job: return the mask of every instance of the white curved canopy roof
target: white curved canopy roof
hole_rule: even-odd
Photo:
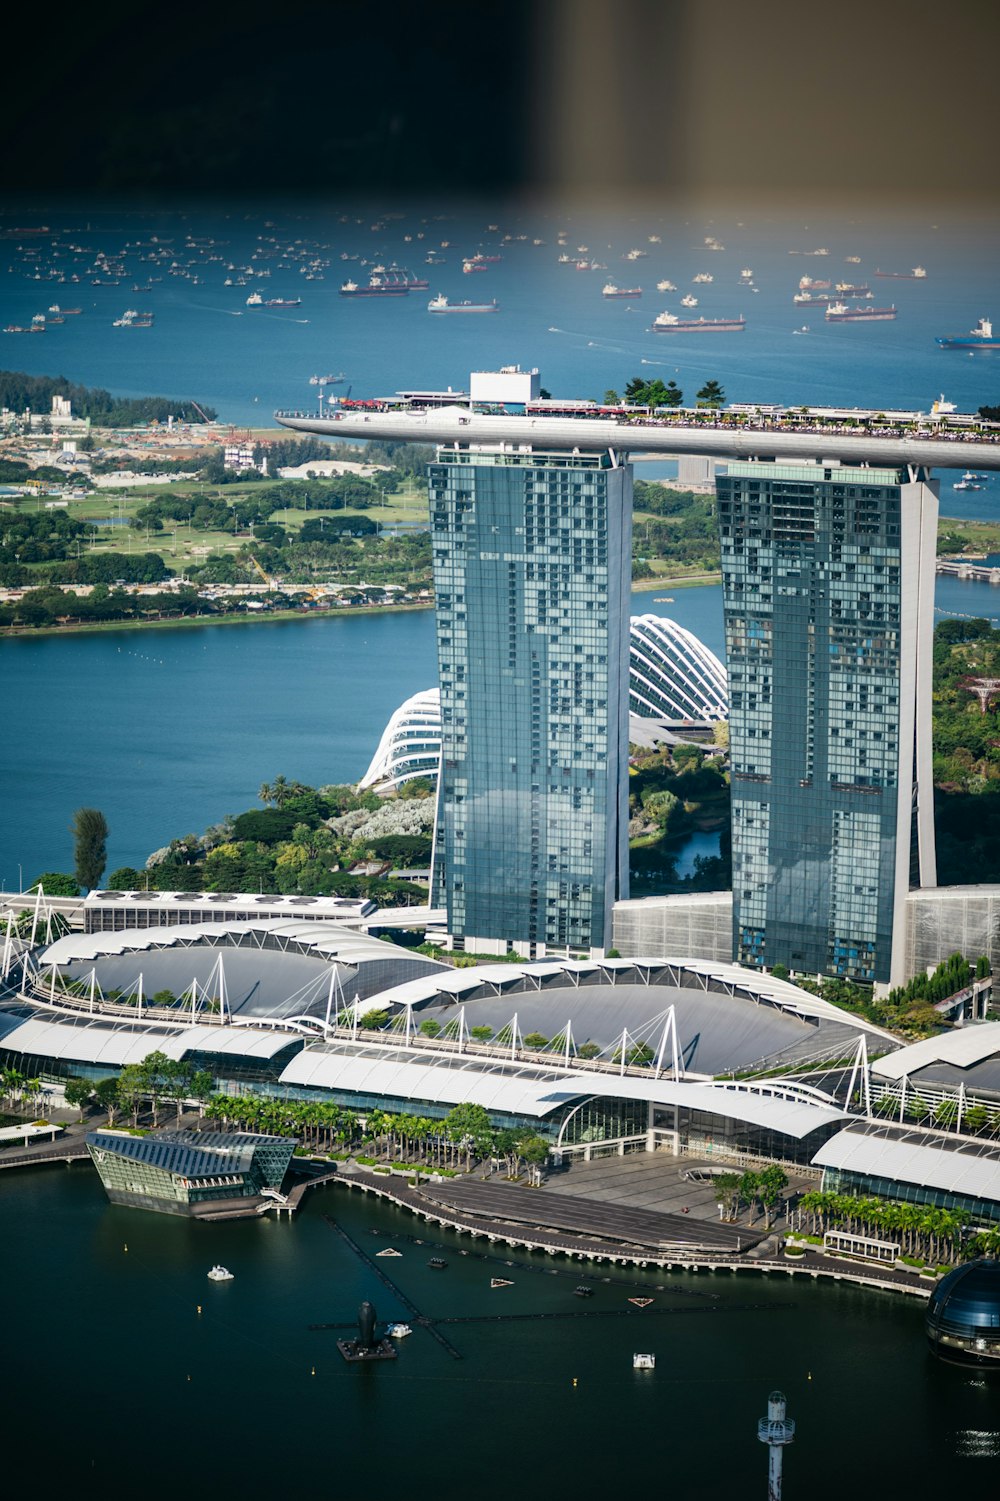
[[[549,959],[538,962],[485,964],[459,969],[444,967],[439,971],[386,989],[377,997],[381,1006],[414,1007],[441,995],[463,996],[485,985],[496,987],[497,994],[529,980],[565,974],[568,984],[574,984],[574,977],[602,973],[612,977],[639,970],[660,970],[666,965],[733,989],[751,999],[758,997],[794,1015],[846,1024],[894,1047],[897,1041],[891,1034],[790,983],[731,963],[672,957],[651,957],[593,960]]]
[[[547,1069],[528,1064],[521,1068],[442,1056],[432,1057],[379,1056],[375,1049],[356,1051],[319,1047],[303,1049],[283,1070],[279,1083],[383,1098],[435,1102],[451,1106],[468,1101],[500,1114],[544,1118],[561,1107],[589,1097],[638,1100],[702,1111],[746,1122],[799,1138],[822,1126],[850,1117],[817,1092],[791,1086],[676,1082],[671,1079],[621,1077],[584,1069]]]
[[[941,1063],[964,1069],[970,1068],[1000,1053],[1000,1022],[970,1025],[918,1041],[872,1063],[872,1071],[880,1077],[895,1080],[911,1075],[933,1064]]]
[[[954,1147],[938,1146],[927,1134],[914,1131],[891,1132],[885,1128],[867,1131],[849,1126],[835,1135],[818,1150],[813,1159],[815,1165],[966,1196],[1000,1202],[1000,1152],[994,1144],[953,1139]]]
[[[3,1036],[3,1049],[24,1054],[116,1067],[141,1062],[150,1052],[159,1051],[179,1062],[188,1052],[225,1053],[269,1059],[292,1041],[302,1041],[299,1033],[228,1026],[185,1026],[169,1032],[139,1024],[115,1027],[44,1020],[34,1016]]]
[[[59,966],[106,956],[174,946],[187,947],[232,936],[241,937],[255,932],[291,941],[322,959],[353,965],[386,958],[387,946],[383,941],[336,922],[275,918],[244,922],[215,922],[92,933],[69,933],[36,953],[39,964]],[[390,950],[395,958],[405,959],[408,951],[398,948]]]

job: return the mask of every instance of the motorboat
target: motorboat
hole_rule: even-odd
[[[391,1338],[402,1338],[408,1336],[412,1333],[412,1327],[405,1323],[391,1323],[386,1326],[386,1335]]]
[[[228,1269],[222,1265],[216,1264],[212,1268],[207,1275],[209,1279],[218,1282],[234,1280],[234,1274]]]
[[[651,1370],[655,1369],[655,1355],[651,1353],[633,1353],[633,1370]]]

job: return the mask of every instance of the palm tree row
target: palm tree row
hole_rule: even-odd
[[[26,1109],[30,1114],[44,1090],[43,1084],[40,1078],[29,1078],[13,1067],[0,1070],[0,1088],[5,1106],[9,1109]]]
[[[875,1236],[891,1235],[899,1241],[904,1254],[922,1256],[936,1264],[942,1260],[956,1260],[961,1253],[964,1231],[971,1215],[965,1210],[948,1210],[928,1205],[887,1201],[874,1196],[860,1196],[832,1191],[815,1190],[803,1194],[798,1203],[797,1220],[801,1229],[803,1213],[808,1216],[812,1233],[822,1233],[832,1228],[843,1229],[852,1234]]]
[[[374,1107],[362,1115],[331,1102],[304,1102],[249,1095],[235,1096],[215,1094],[206,1102],[204,1116],[226,1128],[295,1136],[315,1150],[332,1151],[335,1147],[401,1163],[430,1163],[434,1165],[471,1168],[474,1161],[493,1157],[504,1162],[510,1175],[517,1176],[525,1162],[539,1169],[548,1155],[549,1142],[528,1132],[494,1129],[483,1107],[466,1104],[456,1106],[444,1120],[436,1121],[426,1117]]]

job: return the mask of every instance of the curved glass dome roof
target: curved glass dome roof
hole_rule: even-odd
[[[682,721],[715,721],[729,718],[727,672],[717,657],[691,632],[662,616],[649,614],[631,618],[629,704],[630,712],[641,717]],[[440,696],[437,688],[414,693],[394,712],[386,726],[374,756],[359,786],[364,787],[379,785],[394,790],[416,775],[436,778],[440,757]]]
[[[930,1341],[943,1357],[952,1359],[995,1362],[1000,1359],[1000,1260],[981,1258],[958,1267],[946,1274],[933,1290],[926,1313],[926,1329]]]
[[[725,720],[729,713],[727,674],[721,662],[696,636],[670,619],[657,615],[648,614],[632,618],[630,633],[630,710],[640,715],[678,720]]]

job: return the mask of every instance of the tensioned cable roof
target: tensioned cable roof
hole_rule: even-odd
[[[1000,1202],[1000,1148],[986,1143],[943,1137],[937,1140],[927,1133],[882,1126],[867,1128],[852,1125],[837,1133],[818,1150],[813,1159],[815,1165],[961,1195]]]
[[[624,959],[582,960],[553,959],[522,964],[484,964],[457,970],[448,969],[401,983],[382,992],[377,999],[384,1006],[413,1007],[432,1003],[437,996],[462,997],[484,986],[493,987],[497,994],[528,989],[532,980],[565,975],[568,987],[586,976],[606,975],[610,985],[616,977],[638,972],[658,973],[669,968],[698,982],[710,982],[751,1000],[760,999],[799,1017],[847,1024],[893,1047],[898,1042],[891,1034],[788,982],[729,963],[673,957],[644,957]],[[679,982],[661,978],[650,983],[667,985]]]
[[[933,1064],[941,1063],[962,1069],[968,1069],[1000,1053],[1000,1022],[969,1025],[918,1041],[874,1062],[871,1069],[879,1076],[895,1080],[911,1075]]]
[[[119,931],[67,934],[36,954],[39,964],[59,966],[106,956],[164,948],[187,947],[258,933],[289,942],[321,959],[353,964],[385,959],[388,953],[401,960],[410,957],[404,948],[389,949],[385,942],[337,922],[275,918],[245,921],[200,923]],[[423,965],[436,962],[418,954],[415,960]]]
[[[677,1082],[665,1076],[659,1079],[615,1076],[584,1069],[544,1069],[532,1063],[522,1071],[493,1062],[449,1057],[379,1057],[373,1052],[320,1047],[303,1049],[283,1070],[279,1083],[355,1094],[453,1105],[468,1102],[502,1114],[543,1118],[561,1107],[589,1097],[629,1099],[679,1106],[749,1123],[799,1138],[825,1125],[850,1117],[817,1091],[788,1086]]]

